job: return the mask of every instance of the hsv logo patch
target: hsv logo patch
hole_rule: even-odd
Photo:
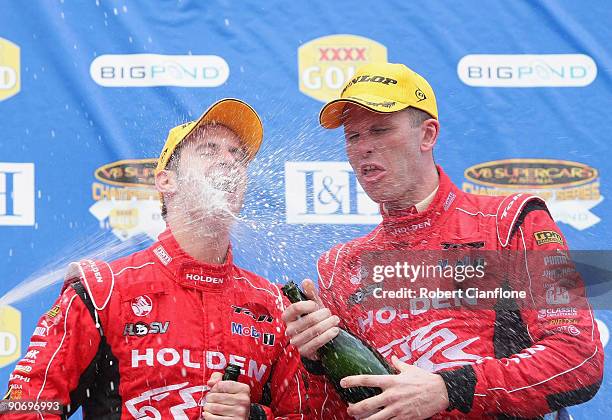
[[[148,334],[164,334],[167,332],[169,325],[170,321],[160,322],[156,321],[149,324],[144,322],[128,323],[124,325],[124,336],[136,336],[140,337],[144,336]]]
[[[561,235],[554,231],[540,231],[534,233],[534,235],[537,245],[541,246],[542,245],[552,243],[557,243],[561,245],[564,245]]]

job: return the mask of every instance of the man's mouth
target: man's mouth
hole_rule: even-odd
[[[369,163],[367,164],[362,164],[360,167],[360,171],[362,179],[369,181],[373,181],[377,180],[383,176],[385,172],[386,172],[384,168],[376,164]]]
[[[237,183],[235,177],[221,176],[213,176],[210,181],[213,188],[217,190],[223,191],[229,193],[235,193],[237,189]]]

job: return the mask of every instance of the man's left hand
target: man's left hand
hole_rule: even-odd
[[[207,384],[211,388],[206,395],[206,402],[204,409],[203,418],[207,420],[226,419],[237,419],[244,420],[249,418],[250,410],[250,387],[243,383],[232,381],[221,381],[222,374],[218,372],[214,372],[211,376]]]
[[[446,409],[449,405],[448,396],[445,384],[441,376],[426,371],[418,367],[401,362],[397,357],[393,356],[392,363],[401,372],[396,375],[361,375],[346,377],[340,382],[343,388],[358,386],[377,387],[382,389],[382,393],[378,395],[350,405],[347,411],[349,415],[359,419],[380,420],[395,418],[408,419],[426,419]]]

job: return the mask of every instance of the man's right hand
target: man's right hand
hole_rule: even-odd
[[[312,360],[318,360],[317,350],[337,336],[340,331],[339,326],[340,320],[338,316],[332,315],[330,310],[325,307],[316,292],[314,282],[311,280],[307,279],[302,282],[301,286],[304,293],[310,300],[292,304],[286,308],[282,315],[282,318],[286,325],[286,335],[290,337],[290,343],[296,347],[302,356]]]

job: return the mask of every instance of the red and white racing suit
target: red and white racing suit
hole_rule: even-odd
[[[297,350],[288,343],[280,316],[287,302],[277,286],[258,276],[234,265],[230,251],[223,265],[200,264],[181,249],[169,229],[161,234],[158,241],[147,249],[111,263],[87,260],[72,264],[61,295],[53,308],[41,318],[34,332],[25,357],[18,362],[9,382],[11,399],[38,400],[42,401],[59,400],[66,408],[64,414],[70,414],[82,405],[85,418],[192,419],[200,418],[208,389],[207,382],[213,372],[222,372],[229,362],[243,367],[238,381],[251,385],[251,418],[281,418],[302,419],[307,417],[303,373]],[[43,418],[57,418],[45,413]],[[22,418],[15,414],[9,418]],[[23,418],[33,418],[31,413]]]
[[[448,412],[439,414],[440,418],[536,417],[588,400],[596,394],[602,380],[603,354],[595,319],[586,299],[582,282],[572,267],[563,236],[551,218],[542,200],[526,193],[504,197],[477,196],[460,191],[439,168],[440,182],[435,198],[425,211],[419,213],[414,208],[392,215],[384,213],[382,223],[368,235],[335,247],[323,255],[318,262],[319,288],[323,302],[343,320],[344,327],[370,344],[389,360],[393,354],[403,361],[442,375],[449,393],[450,407]],[[514,308],[508,303],[475,310],[460,307],[454,298],[414,298],[400,310],[391,303],[372,309],[373,289],[362,283],[363,274],[362,259],[366,253],[387,250],[399,251],[440,250],[437,255],[460,249],[500,253],[508,249],[524,255],[523,266],[509,267],[508,279],[522,281],[528,296],[540,297],[541,306]],[[326,382],[318,401],[317,418],[343,418],[341,405],[331,385]],[[545,254],[553,257],[542,261]],[[574,282],[567,287],[562,282]]]

